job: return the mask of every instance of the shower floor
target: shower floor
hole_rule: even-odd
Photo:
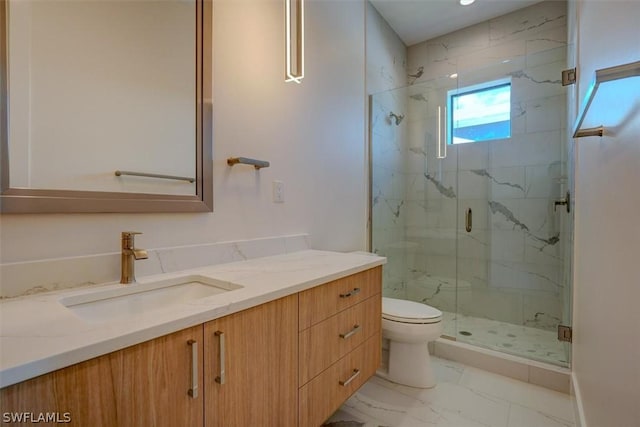
[[[524,326],[448,312],[443,312],[443,334],[456,338],[458,341],[538,361],[566,367],[568,363],[563,344],[557,340],[557,336],[555,332]]]

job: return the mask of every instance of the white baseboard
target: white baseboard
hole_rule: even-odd
[[[581,394],[578,382],[574,371],[571,374],[571,393],[574,398],[574,414],[576,427],[588,427],[586,422],[585,417]]]

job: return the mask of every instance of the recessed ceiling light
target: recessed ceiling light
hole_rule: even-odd
[[[451,79],[454,79],[458,77],[458,74],[456,73],[454,73],[449,76]]]
[[[460,5],[465,6],[470,5],[476,1],[474,0],[459,0]]]

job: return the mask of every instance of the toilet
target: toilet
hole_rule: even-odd
[[[442,334],[442,312],[435,308],[418,302],[382,297],[382,336],[384,340],[388,340],[388,368],[383,368],[378,371],[378,375],[396,383],[419,388],[433,388],[437,383],[431,366],[428,348],[428,342],[436,340]]]

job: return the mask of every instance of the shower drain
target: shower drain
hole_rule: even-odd
[[[467,336],[471,336],[472,334],[471,332],[465,331],[460,331],[459,334],[462,335]]]

